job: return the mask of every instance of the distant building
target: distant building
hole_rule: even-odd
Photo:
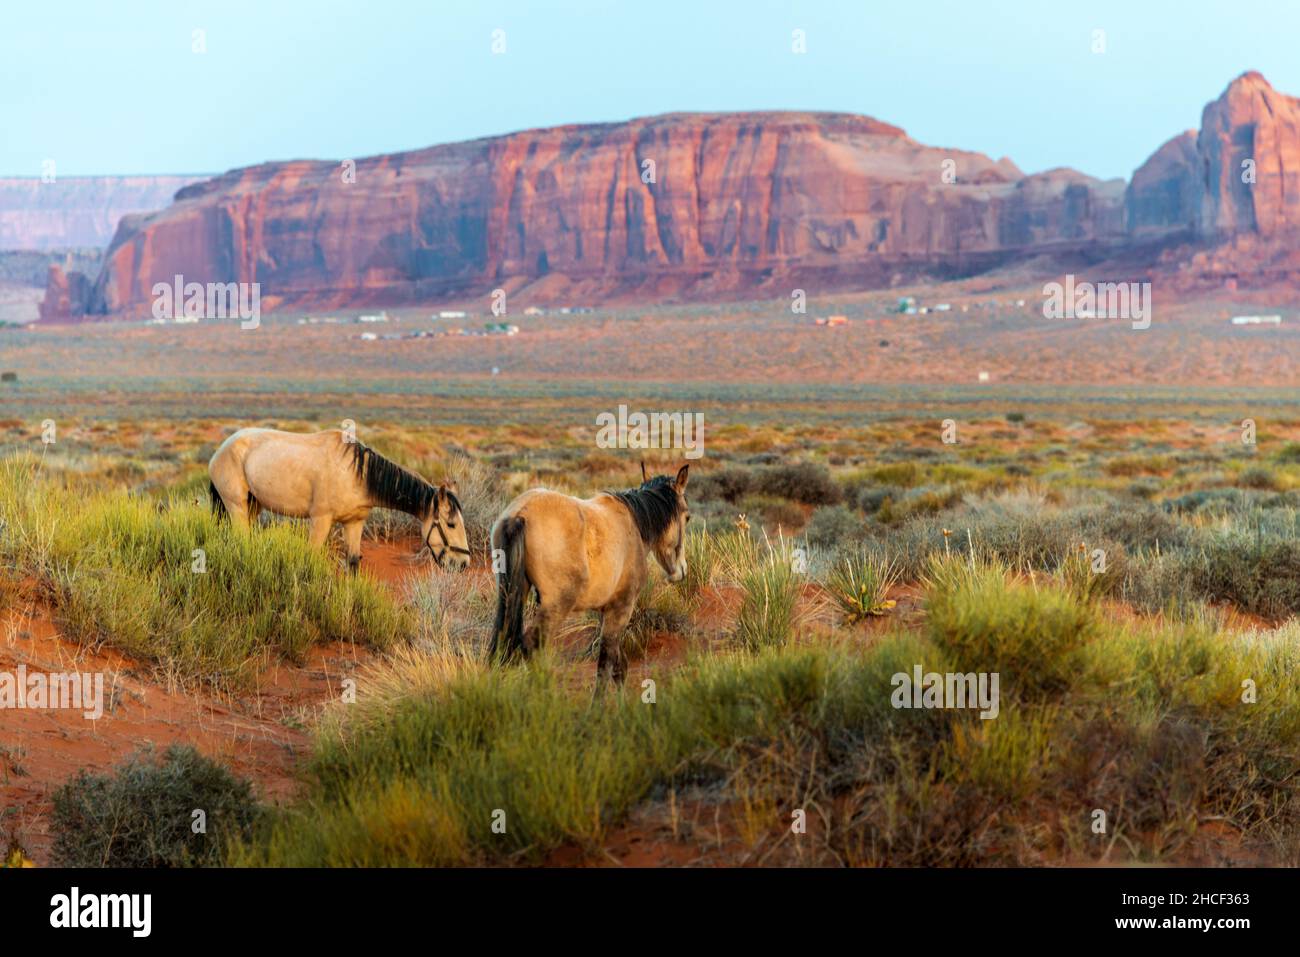
[[[438,318],[445,319],[461,319],[466,318],[467,314],[465,311],[453,310],[446,310],[438,312]]]
[[[368,314],[358,316],[357,321],[361,323],[385,323],[390,321],[386,311],[378,314]]]
[[[1281,321],[1281,315],[1244,315],[1242,316],[1236,316],[1231,319],[1232,325],[1280,325]]]

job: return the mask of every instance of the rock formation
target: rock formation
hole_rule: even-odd
[[[123,217],[92,289],[69,276],[52,276],[53,315],[66,306],[93,314],[147,316],[155,283],[260,282],[263,308],[341,308],[486,296],[499,286],[538,304],[779,297],[803,285],[818,292],[879,287],[923,277],[954,278],[1041,256],[1071,256],[1146,269],[1163,249],[1162,265],[1185,281],[1239,279],[1253,261],[1268,263],[1270,281],[1289,275],[1293,235],[1300,221],[1300,101],[1275,92],[1258,73],[1246,73],[1204,110],[1201,129],[1168,140],[1124,185],[1064,169],[1026,176],[1008,160],[919,144],[896,127],[862,116],[819,113],[672,114],[613,124],[562,126],[344,163],[297,161],[240,169],[184,188],[166,209]]]

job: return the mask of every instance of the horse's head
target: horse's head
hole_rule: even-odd
[[[444,483],[437,487],[422,523],[422,538],[438,566],[462,570],[470,564],[470,557],[466,527],[460,504],[456,496],[454,483]]]
[[[687,565],[685,553],[686,535],[686,525],[690,518],[684,492],[687,484],[689,465],[683,465],[672,482],[671,489],[676,498],[676,507],[672,520],[667,523],[652,545],[655,556],[670,582],[681,582],[687,573]],[[666,481],[667,476],[661,478]]]

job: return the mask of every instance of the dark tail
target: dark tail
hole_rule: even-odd
[[[212,512],[219,520],[228,518],[228,513],[224,502],[217,490],[214,483],[210,481],[209,486],[210,499]]]
[[[504,554],[504,567],[497,577],[498,599],[494,629],[489,654],[489,661],[508,661],[524,653],[523,633],[525,604],[531,585],[525,570],[525,551],[524,520],[518,516],[502,521],[500,546]]]

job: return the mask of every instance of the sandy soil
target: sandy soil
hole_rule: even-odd
[[[302,664],[279,662],[262,674],[255,689],[231,697],[166,685],[144,665],[109,649],[88,651],[62,637],[48,607],[26,587],[15,605],[0,616],[0,671],[13,673],[22,664],[28,671],[102,673],[104,677],[104,714],[97,720],[88,720],[80,710],[5,710],[0,737],[0,844],[13,837],[40,866],[51,863],[50,805],[51,793],[80,770],[108,772],[140,747],[190,744],[251,780],[261,800],[277,804],[291,800],[299,786],[293,768],[310,747],[310,726],[321,708],[341,693],[341,681],[373,657],[364,647],[339,644],[313,647]],[[406,561],[407,545],[368,542],[363,560],[368,571],[393,585],[417,566]]]

